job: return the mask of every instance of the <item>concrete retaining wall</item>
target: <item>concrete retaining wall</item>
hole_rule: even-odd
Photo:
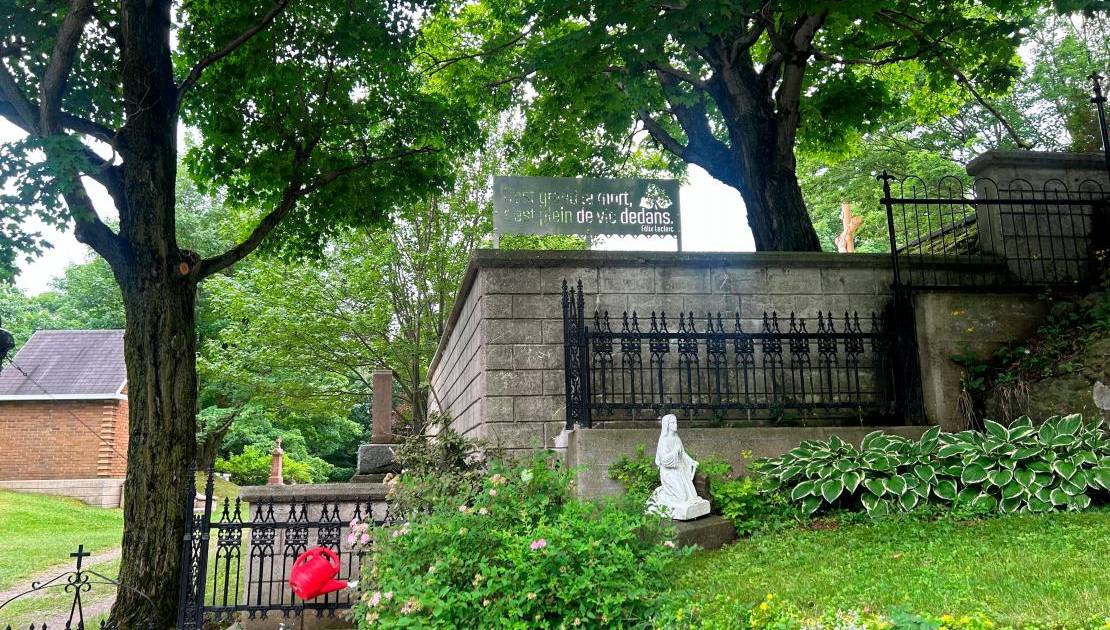
[[[834,435],[858,445],[866,434],[877,429],[917,439],[927,427],[918,426],[872,427],[756,427],[734,428],[680,428],[679,433],[686,451],[699,461],[709,457],[721,458],[729,462],[737,475],[746,472],[747,458],[774,457],[783,454],[805,440],[824,439]],[[568,433],[566,459],[569,466],[578,468],[576,489],[580,496],[610,496],[622,493],[624,488],[608,477],[608,468],[624,455],[634,456],[641,445],[649,456],[654,454],[659,433],[658,429],[584,429]]]
[[[67,496],[78,499],[92,506],[113,508],[122,507],[124,478],[95,478],[93,479],[53,479],[0,481],[0,489],[22,492]]]
[[[562,283],[582,280],[588,312],[597,309],[619,315],[623,311],[652,312],[739,313],[752,328],[765,311],[813,317],[818,309],[841,314],[847,309],[865,315],[883,310],[891,299],[889,258],[885,255],[816,253],[670,253],[571,251],[479,251],[473,256],[448,327],[430,370],[433,393],[430,407],[450,414],[455,430],[509,450],[553,447],[565,424],[563,354]]]
[[[966,420],[960,409],[961,381],[965,369],[950,358],[959,355],[970,355],[982,360],[989,359],[996,349],[1008,343],[1029,338],[1044,320],[1048,306],[1045,301],[1032,295],[1020,294],[923,293],[913,297],[924,410],[927,418],[947,431],[958,431],[966,428]]]

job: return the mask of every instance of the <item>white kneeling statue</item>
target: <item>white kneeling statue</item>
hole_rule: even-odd
[[[661,417],[661,431],[656,450],[655,463],[659,470],[660,486],[655,489],[648,501],[647,508],[649,512],[664,515],[676,520],[691,520],[709,513],[711,503],[697,495],[693,482],[698,463],[687,454],[677,433],[677,417],[671,413]]]

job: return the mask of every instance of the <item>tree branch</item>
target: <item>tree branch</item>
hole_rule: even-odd
[[[415,155],[435,152],[436,150],[430,146],[424,146],[416,149],[408,149],[384,156],[373,157],[364,159],[347,166],[336,169],[324,174],[311,184],[304,187],[298,196],[303,197],[324,187],[342,176],[365,168],[381,162],[392,161]]]
[[[433,64],[421,71],[429,76],[439,72],[454,64],[465,60],[476,59],[496,53],[511,47],[523,40],[529,33],[531,29],[524,29],[520,34],[501,44],[492,47],[488,49],[475,52],[458,55],[441,60],[432,57]]]
[[[246,239],[225,252],[213,257],[201,260],[194,271],[199,279],[204,279],[234,264],[254,251],[263,241],[280,223],[293,208],[300,195],[300,186],[296,182],[286,187],[283,191],[281,200],[277,206],[263,218]]]
[[[0,63],[0,114],[17,126],[29,134],[37,136],[38,132],[37,120],[33,104],[25,98],[10,74],[4,66]]]
[[[946,56],[940,46],[939,41],[932,39],[914,25],[902,22],[900,18],[913,22],[921,23],[921,21],[905,13],[888,9],[882,9],[875,14],[892,25],[907,31],[936,51],[936,59],[942,63],[946,69],[952,72],[957,82],[967,90],[979,104],[991,114],[1005,130],[1018,147],[1025,149],[1031,149],[1030,145],[1023,140],[1012,125],[1005,118],[976,88],[959,67]]]
[[[674,67],[664,62],[651,62],[650,66],[656,70],[667,74],[680,80],[690,84],[700,89],[707,89],[707,82],[687,72]]]
[[[648,114],[645,110],[637,110],[637,115],[650,135],[668,151],[681,159],[686,153],[687,147],[683,145],[658,122]]]
[[[50,60],[43,74],[40,90],[39,115],[39,130],[41,135],[52,135],[61,129],[59,121],[62,99],[83,31],[92,14],[92,0],[70,0],[70,10],[65,17],[56,38]]]
[[[277,0],[276,4],[255,24],[233,39],[220,49],[206,56],[193,66],[189,73],[181,83],[178,88],[176,100],[179,109],[185,95],[197,81],[206,68],[223,58],[229,55],[256,35],[267,28],[273,21],[287,6],[290,0]]]
[[[114,147],[118,131],[100,123],[67,113],[61,112],[62,126],[67,129],[92,137]]]
[[[391,161],[418,154],[434,152],[433,148],[426,146],[421,148],[401,151],[389,155],[365,159],[350,165],[333,170],[319,177],[311,184],[304,186],[298,178],[283,189],[281,200],[277,206],[262,219],[247,238],[229,250],[219,255],[201,260],[194,271],[199,279],[204,279],[238,262],[254,251],[291,211],[299,199],[319,190],[343,176],[381,162]],[[306,149],[299,151],[294,161],[294,171],[298,172],[308,160],[315,142]]]
[[[89,246],[101,256],[114,268],[118,268],[124,257],[124,251],[121,240],[98,216],[79,178],[75,175],[71,178],[71,189],[62,194],[75,225],[74,233],[77,240]]]

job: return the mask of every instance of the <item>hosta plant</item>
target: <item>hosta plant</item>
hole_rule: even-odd
[[[1039,512],[1063,509],[1080,510],[1110,497],[1110,435],[1100,421],[1086,422],[1078,415],[1051,418],[1037,427],[1025,416],[1006,426],[987,420],[984,431],[940,432],[939,427],[930,428],[918,441],[877,431],[866,435],[859,448],[834,436],[824,441],[807,441],[780,457],[761,462],[760,469],[771,489],[780,489],[810,514],[824,508],[863,509],[873,514],[897,510],[911,510],[923,503],[955,504],[982,510],[1009,512],[1027,511]]]

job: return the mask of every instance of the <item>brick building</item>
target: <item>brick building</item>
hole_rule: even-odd
[[[121,505],[128,439],[128,405],[123,347],[123,331],[119,330],[37,331],[0,374],[0,488],[72,496],[96,506],[115,507]]]

